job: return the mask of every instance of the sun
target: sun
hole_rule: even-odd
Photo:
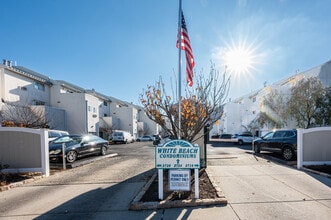
[[[225,72],[231,76],[232,80],[238,84],[238,82],[250,81],[250,80],[255,78],[256,74],[260,73],[260,69],[262,65],[264,65],[267,54],[266,52],[261,51],[263,42],[258,40],[257,38],[250,41],[246,38],[240,35],[239,35],[237,39],[230,37],[228,41],[223,40],[223,46],[214,48],[212,56],[217,62],[217,66],[224,68]]]
[[[229,49],[225,52],[224,57],[224,62],[229,72],[232,73],[240,75],[250,73],[250,72],[254,67],[254,57],[253,50],[251,50],[242,46],[237,46]]]

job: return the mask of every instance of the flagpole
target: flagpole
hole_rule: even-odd
[[[179,4],[178,23],[178,37],[177,35],[178,47],[178,139],[181,139],[181,43],[181,37],[182,15],[182,0],[179,0]]]

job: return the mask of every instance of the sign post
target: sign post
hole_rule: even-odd
[[[182,140],[172,140],[160,146],[155,147],[155,165],[158,170],[159,180],[159,199],[163,199],[163,170],[167,169],[171,170],[169,176],[170,186],[170,190],[187,190],[187,185],[191,184],[186,182],[188,180],[187,176],[190,177],[190,170],[193,169],[195,170],[195,198],[199,198],[199,185],[198,170],[200,167],[200,150],[199,146],[194,146],[190,143],[186,141]]]

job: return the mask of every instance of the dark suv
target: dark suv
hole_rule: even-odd
[[[263,150],[272,152],[281,153],[284,159],[287,160],[291,160],[296,157],[297,149],[297,131],[295,130],[277,130],[268,133],[260,138],[257,139],[253,141],[253,150],[255,153],[259,153]]]
[[[161,137],[160,136],[156,134],[157,135],[153,135],[153,145],[156,145],[160,144],[161,140]]]

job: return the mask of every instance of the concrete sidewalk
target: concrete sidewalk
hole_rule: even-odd
[[[217,208],[209,210],[206,214],[213,218],[218,217],[225,219],[331,219],[331,179],[326,177],[303,171],[297,170],[288,166],[275,163],[254,155],[249,150],[245,150],[233,148],[218,148],[208,147],[208,165],[207,172],[211,179],[220,187],[228,201],[227,206]]]

